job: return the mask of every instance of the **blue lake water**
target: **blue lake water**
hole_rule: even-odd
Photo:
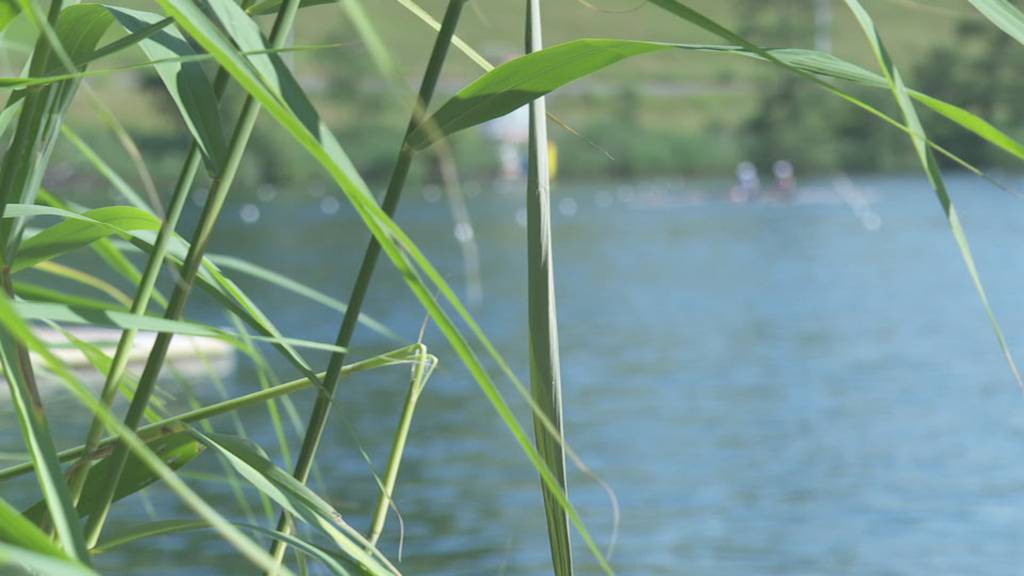
[[[763,575],[1011,575],[1024,564],[1024,397],[1016,387],[936,200],[921,177],[855,178],[851,188],[817,180],[788,202],[726,203],[722,185],[708,184],[555,185],[555,254],[568,440],[584,461],[615,490],[622,510],[612,562],[620,574]],[[395,501],[405,523],[401,567],[406,574],[547,574],[550,570],[537,478],[509,433],[435,329],[425,340],[442,361],[417,411]],[[246,258],[344,299],[367,236],[352,213],[307,195],[282,195],[253,209],[230,203],[211,250]],[[381,470],[408,382],[408,369],[393,368],[356,377],[342,385],[314,484],[358,528],[366,527],[376,489],[362,450]],[[519,189],[469,187],[468,201],[480,257],[483,300],[472,312],[522,377],[526,375],[525,229],[516,218],[523,204]],[[949,180],[992,303],[1014,353],[1023,360],[1024,200],[971,177],[953,176]],[[148,541],[98,558],[98,567],[111,574],[181,574],[246,574],[245,563],[211,534],[198,532]],[[447,206],[435,189],[416,190],[400,210],[399,221],[463,294],[464,263]],[[271,286],[240,276],[238,282],[291,337],[332,341],[340,314]],[[424,315],[391,266],[382,265],[365,310],[409,340],[415,339]],[[614,527],[605,490],[578,470],[570,470],[571,493],[599,544],[607,546]],[[186,518],[187,512],[173,497],[156,488],[120,507],[108,532],[121,533],[146,520],[148,507]],[[57,392],[48,401],[62,441],[74,443],[84,423],[74,402]],[[249,435],[280,459],[265,410],[250,409],[241,416]],[[228,486],[195,474],[193,483],[223,509],[244,519]],[[224,383],[233,395],[256,389],[254,370],[243,361]],[[353,354],[361,357],[394,345],[365,329],[357,335]],[[223,324],[213,304],[197,294],[188,316]],[[4,412],[0,450],[17,450],[20,442],[11,414]],[[3,487],[3,497],[28,504],[32,485],[24,480]],[[381,546],[397,559],[399,526],[393,515]],[[596,573],[595,565],[577,540],[576,555],[582,574]],[[189,470],[219,474],[216,460],[207,453]],[[214,400],[218,394],[206,381],[195,379],[202,396]],[[307,413],[311,393],[296,396],[300,413]],[[285,363],[274,361],[283,380],[294,376]],[[235,423],[222,417],[214,425],[230,433]],[[525,423],[529,413],[513,400]]]

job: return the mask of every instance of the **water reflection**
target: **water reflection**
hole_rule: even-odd
[[[998,575],[1015,573],[1024,559],[1019,535],[1024,507],[1024,468],[1017,457],[1024,438],[1024,405],[1003,361],[938,207],[922,179],[857,179],[868,200],[845,198],[825,184],[804,202],[734,205],[666,183],[636,187],[556,186],[555,234],[567,425],[574,448],[618,491],[623,519],[614,562],[621,574],[955,574]],[[442,361],[417,414],[397,497],[405,528],[402,567],[407,574],[546,574],[548,558],[537,480],[501,422],[435,332],[427,340]],[[258,226],[227,218],[215,239],[214,251],[242,256],[336,295],[347,292],[366,235],[346,204],[333,215],[320,201],[292,202],[283,193],[263,208]],[[366,527],[375,489],[360,447],[382,467],[407,383],[403,368],[358,377],[343,385],[321,462],[318,486],[356,527]],[[483,192],[469,204],[481,253],[485,303],[474,313],[514,366],[525,368],[524,231],[516,222],[520,195]],[[1024,204],[968,178],[951,181],[997,312],[1016,351],[1024,345],[1024,310],[1015,304],[1024,261],[1015,248],[1024,238]],[[100,558],[99,565],[113,574],[147,573],[176,575],[184,558],[194,574],[234,574],[245,565],[213,537],[197,533],[158,540]],[[463,272],[458,243],[446,207],[425,191],[402,208],[400,220],[456,286]],[[332,339],[339,314],[241,277],[238,282],[269,311],[285,332],[302,338]],[[391,267],[384,266],[365,310],[412,340],[424,317]],[[600,543],[611,531],[609,505],[601,488],[574,470],[572,494]],[[251,435],[272,452],[276,443],[262,410],[243,414]],[[203,492],[241,516],[226,485],[196,479]],[[120,510],[111,533],[147,516],[142,505]],[[255,387],[252,370],[243,364],[229,384],[235,394]],[[365,331],[356,339],[359,355],[391,346]],[[150,504],[187,514],[172,497],[153,489]],[[198,296],[188,314],[206,319],[215,306]],[[392,519],[383,546],[397,556],[398,526]],[[13,423],[4,428],[1,450],[18,446]],[[75,413],[73,401],[57,396],[50,412]],[[593,563],[578,546],[581,573],[593,573]],[[195,471],[219,472],[216,462],[205,456]],[[867,209],[886,224],[872,229],[863,224]],[[69,419],[61,441],[72,442],[77,434]],[[303,413],[311,401],[308,394],[296,398]]]

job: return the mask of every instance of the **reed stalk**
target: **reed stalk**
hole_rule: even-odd
[[[529,163],[526,194],[527,220],[529,348],[531,391],[537,407],[553,428],[549,429],[538,414],[533,414],[535,439],[538,451],[567,496],[565,472],[564,433],[562,426],[562,401],[551,226],[549,159],[545,98],[541,97],[529,103]],[[553,565],[555,576],[567,576],[573,573],[568,517],[567,512],[549,488],[541,483]],[[543,49],[540,0],[527,0],[526,51],[532,53]]]
[[[367,539],[371,545],[375,545],[383,531],[388,511],[392,507],[393,496],[411,425],[418,401],[425,385],[436,365],[436,359],[428,355],[426,347],[418,343],[415,347],[415,357],[410,385],[396,431],[381,488],[381,494],[375,509]]]

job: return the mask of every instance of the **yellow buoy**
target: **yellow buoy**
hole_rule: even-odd
[[[549,177],[552,181],[556,178],[558,171],[558,149],[554,141],[548,140],[548,159]]]

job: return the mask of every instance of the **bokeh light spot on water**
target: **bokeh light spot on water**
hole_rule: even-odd
[[[260,220],[261,213],[259,208],[257,205],[250,203],[246,203],[240,209],[240,216],[243,221],[249,224],[255,223]]]
[[[454,228],[454,237],[460,242],[467,242],[473,239],[474,235],[474,231],[472,225],[467,222],[458,222]]]
[[[327,215],[332,215],[338,212],[340,208],[340,202],[336,197],[328,195],[323,198],[320,203],[320,208],[323,213]]]

